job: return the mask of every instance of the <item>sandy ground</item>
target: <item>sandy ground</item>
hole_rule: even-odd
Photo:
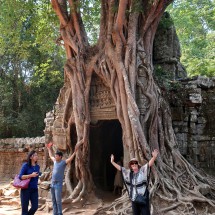
[[[19,195],[16,194],[18,193],[14,193],[14,189],[11,186],[8,181],[0,181],[0,215],[21,215],[20,200]],[[95,204],[93,201],[91,204],[87,204],[87,202],[85,206],[78,205],[64,204],[63,205],[63,214],[66,215],[71,215],[75,214],[82,215],[93,215],[96,210],[97,207],[101,206],[101,204],[109,204],[117,197],[110,192],[99,191],[98,194],[99,200],[95,201]],[[40,209],[34,214],[37,215],[52,215],[52,210],[48,211],[47,206],[43,205],[42,205]],[[15,194],[2,195],[1,193],[1,189],[5,189],[6,187],[7,191],[8,192],[12,192]],[[50,204],[51,206],[51,201]]]
[[[8,202],[3,198],[0,199],[0,215],[21,215],[21,209],[19,204],[18,206],[17,202],[20,204],[19,199],[14,199],[12,203],[11,200],[8,200]],[[96,210],[96,207],[97,209],[98,205],[93,205],[86,207],[73,206],[67,207],[67,205],[65,204],[63,204],[63,209],[64,207],[63,214],[66,215],[71,215],[75,214],[82,215],[93,215]],[[42,211],[38,210],[35,214],[36,215],[50,215],[52,214],[52,210],[48,213],[47,214],[47,209],[43,209]],[[3,200],[3,202],[2,204],[1,200]]]
[[[4,206],[0,206],[0,215],[21,215],[21,211],[20,208],[17,208],[12,206],[8,206],[2,205]],[[95,210],[91,210],[87,209],[88,210],[71,210],[67,212],[63,212],[64,215],[71,215],[75,214],[82,215],[94,215],[92,214],[96,211]],[[37,215],[52,215],[51,211],[50,213],[47,213],[44,211],[38,211],[34,214]]]
[[[20,208],[19,208],[12,206],[2,205],[4,206],[0,206],[0,215],[20,215],[21,213],[21,212]],[[37,210],[36,215],[47,215],[49,214],[48,213],[43,212],[45,211],[38,211]],[[52,214],[50,212],[50,214],[48,215]]]

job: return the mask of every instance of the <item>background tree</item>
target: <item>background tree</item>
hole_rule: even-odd
[[[64,56],[60,47],[54,44],[55,39],[59,33],[56,24],[57,19],[53,14],[49,1],[39,1],[10,0],[6,1],[0,1],[1,6],[0,21],[0,29],[1,33],[0,38],[0,87],[1,91],[0,100],[0,138],[13,137],[24,137],[28,136],[33,137],[43,134],[44,125],[43,120],[47,111],[51,110],[56,99],[59,89],[62,85],[63,81],[63,66]]]
[[[168,9],[170,12],[176,27],[177,33],[179,37],[182,49],[182,56],[181,60],[187,69],[188,75],[192,76],[195,75],[199,75],[214,76],[215,74],[215,36],[215,24],[213,20],[215,19],[215,2],[212,0],[207,0],[203,1],[195,0],[188,1],[184,0],[179,1],[175,0],[173,4]]]
[[[178,150],[177,143],[172,126],[170,110],[153,78],[152,51],[154,36],[161,17],[166,8],[172,0],[155,0],[151,1],[143,0],[101,0],[100,31],[97,43],[90,45],[81,14],[86,4],[90,5],[89,1],[67,0],[51,0],[52,5],[60,21],[60,36],[59,40],[65,47],[67,60],[65,66],[65,83],[58,97],[66,99],[59,105],[64,105],[64,128],[66,132],[67,141],[66,146],[71,149],[71,134],[77,137],[77,144],[84,144],[77,150],[75,167],[78,183],[74,190],[71,190],[70,197],[75,202],[80,200],[93,191],[93,183],[89,167],[89,126],[90,122],[89,95],[92,74],[97,74],[104,84],[109,87],[116,106],[117,117],[121,124],[124,153],[124,163],[128,163],[130,157],[137,157],[141,163],[147,162],[150,158],[151,151],[156,147],[160,152],[156,167],[152,168],[151,181],[151,195],[155,213],[158,207],[159,213],[170,214],[191,214],[204,213],[211,214],[215,205],[214,179],[200,173],[183,158]],[[108,207],[98,210],[97,214],[105,214],[106,209],[112,214],[130,214],[130,206],[128,196],[124,195]],[[136,102],[136,92],[138,87],[146,101],[145,112],[142,116]],[[207,187],[208,193],[201,192]],[[198,207],[198,203],[203,205]]]

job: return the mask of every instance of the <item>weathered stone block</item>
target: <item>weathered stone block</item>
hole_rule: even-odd
[[[192,141],[192,147],[195,148],[199,147],[199,145],[197,141]]]
[[[182,126],[181,131],[181,132],[186,133],[188,133],[189,130],[187,126]],[[187,124],[187,123],[186,122],[186,124]]]
[[[179,126],[183,125],[183,121],[173,121],[173,126]]]
[[[173,128],[175,133],[178,133],[179,129],[178,127],[175,127]]]
[[[198,123],[201,124],[205,124],[207,122],[205,118],[203,117],[198,117]]]
[[[172,107],[171,110],[172,116],[172,120],[175,121],[182,121],[183,119],[183,111],[181,107]]]
[[[190,93],[189,96],[189,101],[190,99],[191,103],[196,104],[201,104],[202,102],[202,98],[201,94],[194,93]]]
[[[198,120],[198,116],[195,114],[191,114],[190,121],[193,122],[197,122]]]
[[[190,125],[190,130],[191,134],[197,134],[196,125],[195,123],[191,122]]]
[[[205,124],[197,124],[196,127],[197,130],[197,134],[201,135],[205,134],[204,133]]]

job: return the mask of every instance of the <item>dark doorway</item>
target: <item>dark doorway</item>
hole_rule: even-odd
[[[115,158],[115,162],[119,161],[123,156],[122,132],[121,125],[118,120],[103,120],[98,122],[95,124],[91,124],[90,131],[90,167],[94,182],[97,188],[101,189],[105,191],[112,191],[114,187],[114,179],[116,170],[110,162],[110,154],[114,154]]]

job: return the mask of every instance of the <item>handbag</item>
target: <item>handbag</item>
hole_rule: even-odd
[[[139,194],[136,189],[137,194],[135,200],[133,202],[143,205],[146,205],[148,203],[149,199],[149,192],[147,188],[147,186],[144,194]]]
[[[21,180],[20,181],[19,176],[20,175],[16,174],[13,182],[13,186],[17,188],[26,189],[28,188],[29,183],[31,179],[29,178],[30,179],[25,179]]]

